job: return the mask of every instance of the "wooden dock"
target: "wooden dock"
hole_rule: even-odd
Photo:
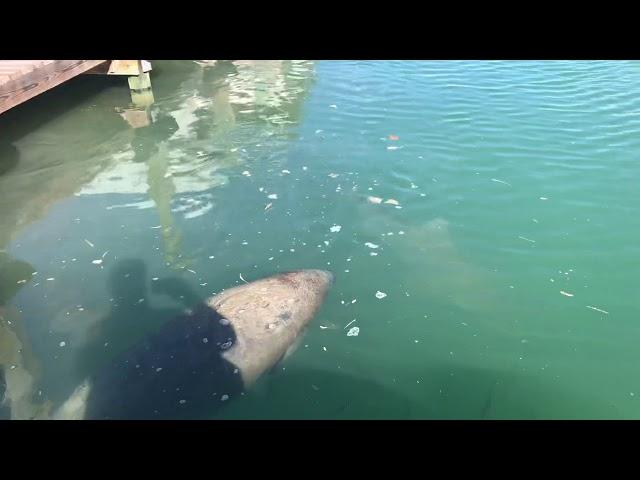
[[[130,76],[129,84],[132,90],[136,89],[151,88],[148,79],[148,71],[152,69],[148,62],[140,60],[0,60],[0,114],[83,73],[99,73],[111,75],[123,75]],[[136,80],[143,77],[146,81],[140,87],[132,80]]]

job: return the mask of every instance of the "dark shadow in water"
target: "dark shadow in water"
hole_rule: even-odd
[[[80,355],[78,363],[91,382],[85,418],[102,419],[186,418],[195,415],[208,405],[220,404],[219,398],[223,395],[237,395],[242,389],[242,379],[235,366],[224,359],[221,354],[235,343],[236,337],[231,325],[213,309],[184,281],[178,278],[159,279],[151,284],[154,293],[167,295],[181,306],[175,309],[156,309],[149,305],[146,268],[142,261],[135,259],[119,261],[110,273],[109,287],[114,299],[114,304],[107,318],[99,323],[100,328],[94,339]],[[108,352],[108,359],[101,352]]]
[[[0,176],[8,172],[14,168],[18,164],[19,158],[19,152],[17,148],[11,143],[0,143]]]
[[[479,420],[500,419],[574,419],[597,418],[621,418],[621,412],[612,404],[607,404],[601,399],[571,391],[560,382],[553,382],[550,378],[527,373],[508,370],[481,368],[451,365],[451,368],[441,367],[424,370],[420,377],[432,385],[433,396],[420,405],[415,405],[412,414],[414,418],[445,419],[475,419]]]
[[[4,403],[4,401],[6,390],[6,382],[5,378],[4,369],[0,369],[0,420],[5,420],[10,419],[10,407]]]
[[[100,75],[80,75],[13,108],[3,113],[0,117],[0,129],[4,138],[14,142],[45,124],[85,103],[90,98],[95,98],[98,94],[106,89],[118,84],[122,85],[123,98],[127,99],[128,89],[124,77]]]
[[[234,419],[294,419],[298,420],[321,419],[404,419],[409,418],[411,409],[409,399],[398,392],[385,387],[371,380],[332,371],[325,371],[317,369],[291,369],[287,369],[260,380],[265,385],[266,395],[255,392],[249,392],[239,401],[220,414],[217,418]]]
[[[35,270],[29,263],[14,259],[4,252],[0,252],[0,418],[34,418],[39,412],[38,401],[35,396],[41,372],[41,364],[35,355],[26,331],[21,313],[10,303],[14,296],[30,281]]]
[[[344,374],[313,369],[289,369],[260,380],[268,393],[250,392],[226,410],[218,413],[214,418],[237,419],[392,419],[457,420],[538,419],[622,418],[615,406],[598,399],[581,395],[562,386],[531,374],[520,374],[505,370],[453,366],[426,369],[418,377],[423,380],[419,385],[407,383],[393,387],[384,386],[372,380]]]

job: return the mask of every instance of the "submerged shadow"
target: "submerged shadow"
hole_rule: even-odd
[[[485,368],[451,365],[450,367],[442,366],[422,371],[421,377],[431,384],[433,395],[421,405],[414,405],[414,418],[437,419],[504,420],[567,419],[606,418],[621,418],[621,413],[614,405],[594,396],[574,391],[562,383],[552,381],[549,377],[505,369]]]
[[[10,418],[23,419],[34,418],[41,413],[41,399],[36,399],[35,392],[40,381],[41,365],[33,350],[21,313],[11,302],[17,293],[30,281],[35,270],[29,263],[13,258],[5,252],[0,252],[0,418]]]
[[[343,373],[313,369],[299,368],[285,371],[260,380],[264,384],[256,388],[263,387],[269,393],[248,392],[243,399],[230,406],[215,418],[236,419],[286,419],[307,420],[330,419],[405,419],[410,417],[411,407],[409,399],[402,394],[370,380]]]
[[[14,144],[10,143],[0,143],[0,176],[8,172],[14,168],[18,164],[19,160],[19,151]]]
[[[93,339],[80,354],[79,363],[81,373],[89,379],[90,385],[84,417],[88,419],[124,419],[181,418],[196,414],[206,405],[220,403],[215,401],[218,396],[239,394],[242,389],[242,378],[235,366],[224,359],[222,353],[233,346],[237,338],[230,324],[183,280],[174,276],[152,282],[152,293],[168,296],[179,306],[175,308],[156,309],[150,304],[146,268],[142,260],[121,260],[110,273],[109,287],[114,303],[108,316],[100,322]]]

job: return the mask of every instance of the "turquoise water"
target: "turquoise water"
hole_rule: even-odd
[[[296,353],[252,391],[205,418],[640,418],[637,281],[640,223],[637,216],[640,133],[640,66],[635,62],[451,62],[399,61],[238,62],[207,66],[188,61],[154,61],[153,99],[146,128],[133,118],[130,95],[122,78],[81,77],[0,117],[0,239],[4,316],[15,320],[0,332],[5,369],[21,358],[35,398],[59,405],[98,362],[175,315],[176,305],[148,291],[153,277],[178,276],[203,298],[234,285],[289,269],[322,268],[333,271],[337,281]],[[26,271],[37,272],[25,283],[16,284]],[[9,353],[19,343],[23,357]],[[359,335],[346,335],[355,326]]]

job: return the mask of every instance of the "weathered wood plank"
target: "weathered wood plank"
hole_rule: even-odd
[[[9,67],[14,67],[13,73],[6,74],[10,70],[4,69],[0,73],[2,77],[9,77],[8,81],[0,82],[0,113],[1,113],[46,91],[107,61],[105,60],[45,60],[43,61],[0,61],[0,66]]]
[[[152,70],[151,62],[144,60],[110,60],[105,63],[85,73],[92,74],[123,75],[124,76],[136,76],[142,73],[146,73]],[[140,72],[139,63],[140,61],[142,64],[142,72]]]

